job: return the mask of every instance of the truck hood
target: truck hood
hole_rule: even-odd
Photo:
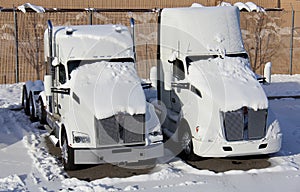
[[[248,59],[237,57],[226,57],[224,58],[213,58],[206,60],[201,60],[193,62],[189,67],[189,73],[188,77],[192,85],[196,87],[201,92],[203,99],[209,98],[222,112],[233,111],[245,106],[255,110],[260,109],[266,109],[268,106],[268,101],[264,91],[259,83],[256,79],[255,75],[250,68]]]
[[[141,86],[139,78],[134,67],[134,63],[120,62],[112,62],[100,61],[90,64],[86,64],[79,67],[71,73],[71,78],[68,83],[71,90],[71,96],[77,104],[81,105],[80,109],[89,111],[93,113],[97,119],[104,119],[118,113],[139,114],[144,114],[146,110],[146,105],[145,96]]]

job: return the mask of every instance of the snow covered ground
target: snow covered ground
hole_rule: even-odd
[[[45,131],[38,129],[40,123],[31,123],[22,110],[17,110],[19,107],[22,84],[15,84],[11,85],[0,85],[0,191],[67,191],[71,190],[78,191],[170,191],[174,192],[181,191],[271,191],[299,191],[300,187],[300,99],[293,99],[289,98],[270,101],[270,106],[278,117],[281,124],[283,135],[283,139],[282,148],[280,152],[271,156],[268,161],[272,164],[267,168],[259,169],[252,169],[248,171],[234,170],[218,173],[207,170],[201,170],[194,168],[177,158],[173,159],[167,163],[159,164],[148,174],[137,175],[125,178],[104,178],[88,182],[74,178],[68,178],[61,165],[54,157],[49,154],[43,143],[43,139],[47,134]],[[273,83],[264,87],[268,96],[289,96],[300,95],[300,75],[289,76],[287,75],[272,75]]]

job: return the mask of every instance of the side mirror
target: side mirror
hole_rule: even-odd
[[[153,87],[157,88],[157,68],[158,67],[155,66],[151,67],[150,72],[150,80]]]
[[[178,52],[174,51],[169,57],[168,62],[170,63],[174,63],[178,57]]]
[[[264,76],[265,80],[267,83],[271,83],[271,72],[272,64],[273,63],[270,62],[266,63],[266,64],[264,68]]]
[[[176,59],[173,64],[173,73],[174,77],[175,77],[179,80],[184,80],[185,78],[184,65],[182,61],[178,59]]]
[[[56,67],[57,65],[58,67],[59,63],[57,56],[56,58],[55,56],[52,62],[52,66]]]

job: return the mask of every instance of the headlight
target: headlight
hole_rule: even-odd
[[[90,139],[89,135],[84,133],[78,132],[72,132],[73,136],[73,143],[90,143]]]
[[[148,134],[152,135],[150,136],[156,136],[161,135],[163,134],[159,131],[155,131]]]
[[[163,141],[163,137],[162,133],[158,131],[154,131],[154,132],[149,133],[148,138],[148,144],[153,143],[155,143]]]

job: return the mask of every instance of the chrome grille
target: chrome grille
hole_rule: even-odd
[[[227,141],[233,141],[252,140],[263,139],[261,138],[265,137],[266,131],[266,126],[267,110],[262,110],[254,111],[254,110],[243,107],[242,109],[235,111],[234,111],[223,113],[224,125],[224,129],[225,137]]]
[[[101,120],[95,118],[95,130],[97,138],[97,146],[99,147],[103,146],[118,145],[126,145],[145,144],[145,115],[143,114],[136,115],[122,114],[118,114],[111,117],[104,119],[99,119]]]

